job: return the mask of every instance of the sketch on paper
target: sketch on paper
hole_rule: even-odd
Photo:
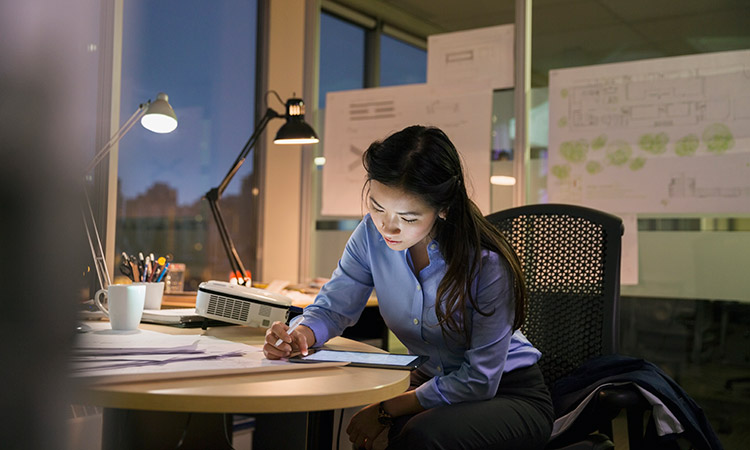
[[[738,51],[557,70],[550,73],[549,196],[551,202],[575,203],[615,212],[750,212],[750,51]]]
[[[418,84],[328,93],[327,100],[324,148],[326,163],[323,169],[322,184],[321,214],[331,216],[360,216],[364,210],[361,204],[361,196],[365,175],[361,159],[363,153],[372,142],[383,139],[394,132],[415,124],[438,126],[452,139],[462,156],[471,196],[484,212],[489,210],[489,158],[487,149],[490,148],[492,93],[490,89],[452,94],[433,89],[424,84]]]
[[[492,89],[503,89],[512,88],[514,83],[513,55],[514,49],[514,24],[496,26],[432,35],[428,37],[428,60],[427,81],[431,86],[452,89],[474,89],[481,87]]]

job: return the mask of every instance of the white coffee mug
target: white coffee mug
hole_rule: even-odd
[[[146,286],[142,284],[129,284],[125,285],[110,285],[107,290],[102,289],[97,292],[94,297],[95,304],[104,314],[108,316],[113,330],[136,330],[140,322],[143,312],[146,293]],[[107,298],[106,307],[103,303],[103,298]]]
[[[162,302],[165,289],[165,282],[137,282],[132,284],[137,285],[142,285],[146,286],[144,309],[151,310],[157,310],[161,309]]]

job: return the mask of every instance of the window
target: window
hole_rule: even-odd
[[[380,86],[390,86],[407,84],[422,83],[426,83],[427,56],[427,52],[421,49],[385,34],[381,34],[380,73]]]
[[[326,92],[364,88],[365,60],[365,29],[326,13],[321,13],[320,36],[320,63],[319,108],[325,109]]]
[[[228,280],[229,266],[204,194],[221,182],[254,128],[257,21],[257,0],[203,2],[199,1],[164,0],[157,2],[135,0],[124,3],[122,47],[121,121],[130,116],[140,104],[162,92],[167,93],[178,118],[179,126],[173,133],[164,135],[154,134],[137,125],[120,141],[115,255],[152,252],[156,255],[172,254],[174,262],[186,264],[186,290],[194,290],[202,279]],[[227,188],[220,203],[231,235],[246,266],[254,255],[249,234],[253,167],[251,154]]]
[[[373,18],[357,13],[342,16],[352,20],[346,20],[325,12],[321,12],[320,34],[319,112],[318,119],[319,131],[324,130],[325,110],[325,97],[328,92],[376,87],[372,85],[366,85],[366,78],[372,83],[379,77],[379,86],[391,86],[426,82],[427,58],[426,51],[381,31],[388,26],[378,27],[378,22]],[[311,230],[310,277],[329,277],[351,232],[359,222],[359,218],[320,216],[321,172],[319,164],[312,174],[313,185],[311,203],[315,216],[315,228]],[[367,46],[368,38],[376,41],[379,45]],[[318,151],[322,152],[324,144],[318,144]],[[367,77],[368,71],[375,72],[379,66],[379,71]]]

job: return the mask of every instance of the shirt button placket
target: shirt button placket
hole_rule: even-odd
[[[418,305],[420,305],[420,308],[415,308],[413,311],[414,317],[412,321],[414,325],[419,325],[420,321],[419,318],[421,315],[421,306],[423,302],[423,294],[421,286],[418,282],[416,288],[416,296],[418,299]]]

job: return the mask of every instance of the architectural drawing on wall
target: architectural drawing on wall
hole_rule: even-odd
[[[485,213],[489,213],[490,140],[492,96],[492,90],[466,91],[452,94],[420,84],[347,91],[331,92],[327,94],[324,150],[326,161],[322,176],[321,214],[329,216],[360,216],[365,210],[361,204],[361,196],[365,175],[361,160],[362,154],[372,142],[383,139],[394,132],[415,124],[437,126],[447,133],[461,154],[467,176],[467,183],[471,197]]]
[[[549,197],[551,202],[575,203],[615,212],[732,212],[750,212],[750,51],[740,51],[657,59],[550,71]]]
[[[503,89],[512,88],[514,79],[513,63],[514,25],[510,24],[434,35],[428,36],[428,60],[427,83],[432,86],[454,89],[477,88]]]
[[[394,101],[392,100],[384,100],[376,101],[354,102],[349,104],[349,117],[350,121],[395,118]]]

